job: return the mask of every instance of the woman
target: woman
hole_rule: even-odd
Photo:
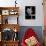
[[[28,29],[26,30],[28,31],[26,31],[21,43],[22,46],[41,46],[40,42],[38,41],[36,33],[30,28]]]

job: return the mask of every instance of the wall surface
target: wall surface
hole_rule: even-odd
[[[20,10],[20,14],[19,23],[21,26],[43,26],[43,13],[42,8],[43,8],[42,4],[42,0],[36,0],[38,1],[34,0],[24,0],[26,1],[20,0],[22,1],[19,1],[21,6]],[[30,20],[32,19],[28,20],[25,20],[25,6],[35,6],[36,8],[36,19],[34,20]],[[21,21],[20,19],[21,17]]]
[[[20,26],[43,26],[43,11],[42,0],[36,0],[38,1],[34,0],[17,0],[17,2],[18,4],[16,5],[20,7],[19,12],[19,16],[20,14],[19,18],[19,22]],[[30,20],[26,20],[25,17],[25,6],[35,6],[36,8],[36,16],[35,14],[36,18],[35,20],[31,20],[30,18]],[[8,0],[10,1],[6,0],[0,0],[0,6],[2,7],[6,6],[5,7],[15,6],[15,5],[14,1],[16,0]],[[14,22],[14,21],[13,20],[13,22]]]

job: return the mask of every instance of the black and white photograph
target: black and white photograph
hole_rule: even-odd
[[[25,19],[35,19],[35,13],[36,9],[35,11],[35,6],[25,6]]]

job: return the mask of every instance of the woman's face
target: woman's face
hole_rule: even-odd
[[[31,15],[33,11],[32,12],[32,8],[27,8],[27,12],[30,16]]]
[[[25,40],[25,43],[29,46],[36,45],[38,41],[37,41],[36,37],[32,36],[33,37],[29,37],[29,38]]]

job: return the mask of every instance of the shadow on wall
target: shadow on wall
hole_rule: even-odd
[[[31,28],[35,31],[33,32],[36,32],[38,38],[41,43],[43,43],[43,33],[42,26],[21,26],[20,29],[19,35],[20,43],[22,39],[26,30],[29,28]]]

